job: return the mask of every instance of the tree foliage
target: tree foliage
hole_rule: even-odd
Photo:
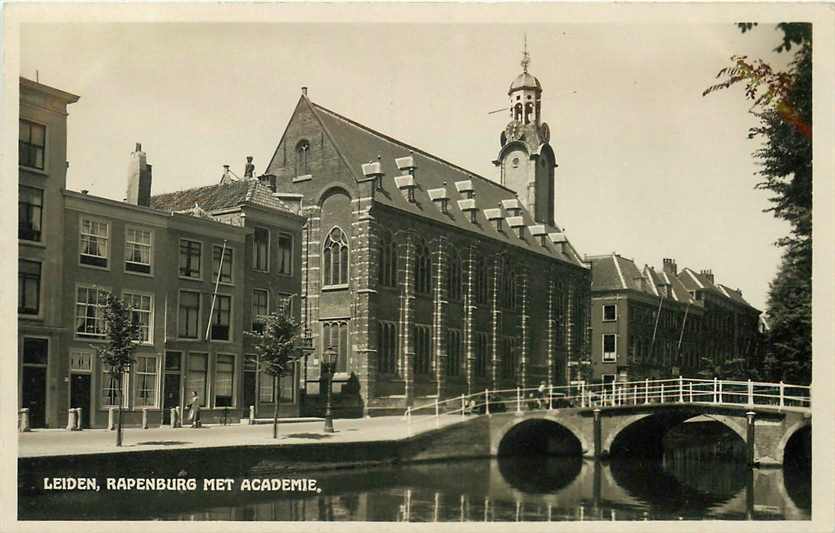
[[[811,379],[811,298],[812,232],[812,25],[807,23],[781,23],[776,26],[783,36],[775,52],[795,52],[786,70],[777,70],[761,59],[752,60],[745,56],[732,56],[731,65],[719,71],[717,77],[720,81],[704,91],[705,95],[740,84],[744,85],[746,98],[753,103],[749,111],[758,118],[758,125],[749,130],[748,138],[761,140],[762,144],[753,154],[760,166],[756,188],[768,191],[770,207],[765,210],[790,224],[790,233],[775,243],[783,248],[782,262],[777,275],[770,285],[767,314],[771,327],[768,340],[767,366],[773,378],[799,383],[809,383]],[[756,23],[739,23],[742,33],[753,30]]]
[[[121,299],[109,293],[103,306],[103,312],[107,343],[103,345],[91,345],[100,361],[115,375],[121,375],[128,372],[135,361],[133,354],[140,334],[139,323],[133,320],[133,309]]]

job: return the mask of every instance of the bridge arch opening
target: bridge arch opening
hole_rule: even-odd
[[[671,453],[698,455],[703,458],[716,457],[745,461],[746,445],[739,428],[733,427],[732,423],[717,417],[686,411],[680,411],[646,416],[624,427],[614,436],[608,449],[610,456],[619,458],[628,457],[635,457],[660,459]]]
[[[805,508],[811,508],[811,480],[812,452],[811,448],[812,428],[810,424],[798,429],[791,434],[785,444],[783,452],[783,479],[787,494],[798,507]]]
[[[582,456],[582,445],[579,439],[568,429],[554,421],[543,419],[533,419],[524,421],[512,427],[502,438],[498,446],[497,455],[502,456],[532,456],[539,455],[562,456]]]

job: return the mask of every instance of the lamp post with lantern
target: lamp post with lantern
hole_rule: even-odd
[[[325,411],[324,432],[329,433],[334,433],[332,416],[331,393],[331,385],[336,366],[338,354],[332,345],[322,353],[321,372],[322,379],[324,379],[326,388],[326,404]]]

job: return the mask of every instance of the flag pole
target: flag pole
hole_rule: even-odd
[[[210,340],[210,336],[211,326],[213,318],[213,311],[217,295],[220,280],[227,242],[227,240],[224,240],[221,254],[219,263],[218,272],[215,283],[210,309],[209,318],[206,331],[205,338],[206,340]]]

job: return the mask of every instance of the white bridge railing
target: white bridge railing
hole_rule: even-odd
[[[809,386],[761,382],[677,377],[668,379],[571,385],[561,386],[501,389],[489,389],[468,395],[463,395],[407,408],[404,417],[410,424],[415,416],[421,420],[438,420],[442,417],[511,412],[573,408],[632,406],[651,404],[693,403],[741,406],[767,406],[779,408],[811,408],[811,392]]]

